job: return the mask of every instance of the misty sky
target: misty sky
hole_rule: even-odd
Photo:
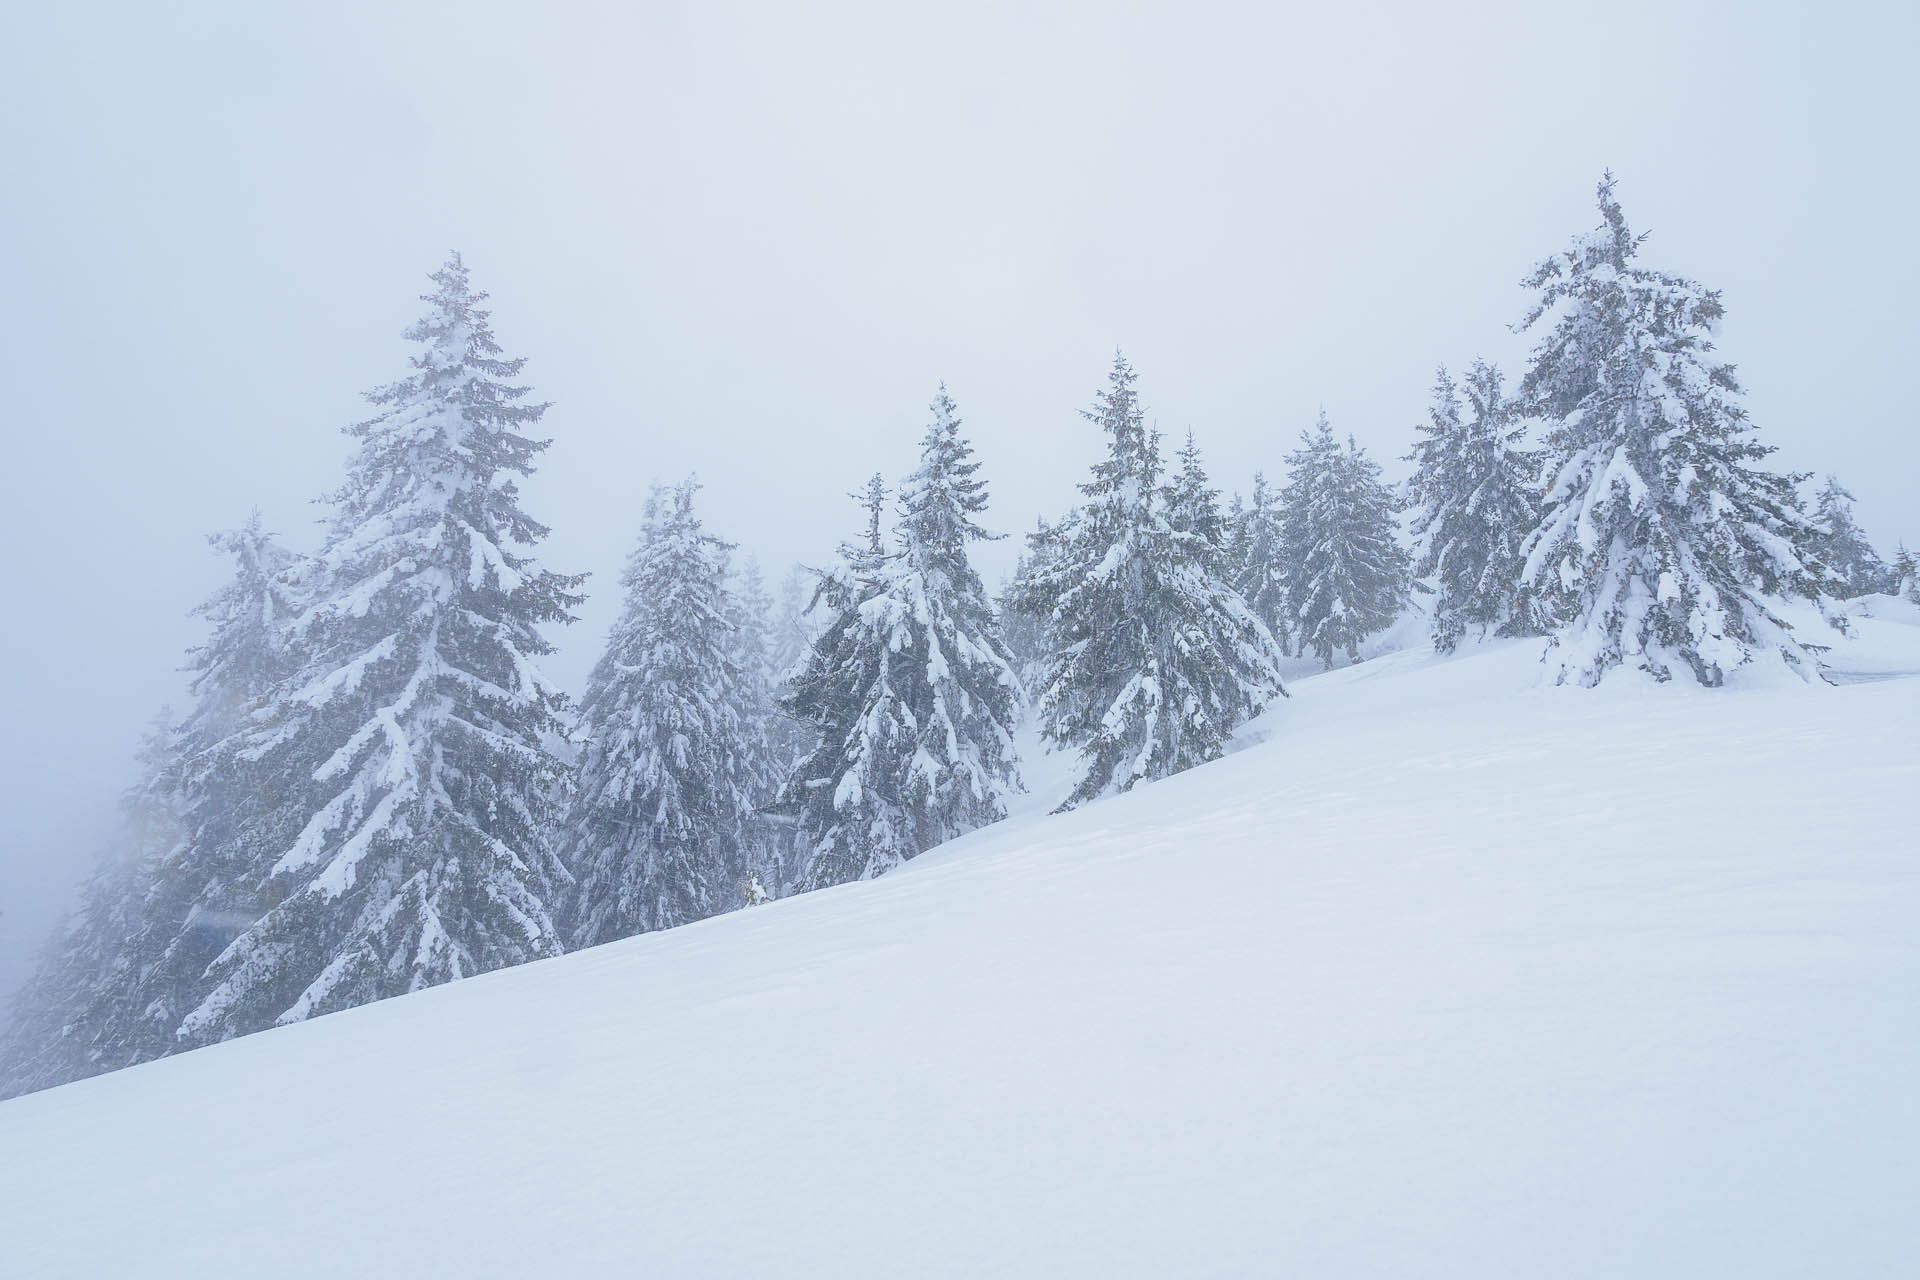
[[[181,655],[203,633],[187,612],[226,572],[203,538],[256,506],[294,546],[315,545],[316,496],[337,485],[361,391],[400,376],[426,275],[456,246],[494,299],[496,332],[544,400],[554,441],[526,505],[555,528],[544,562],[593,574],[591,599],[552,668],[576,691],[603,638],[647,483],[699,471],[711,525],[779,573],[795,559],[818,561],[858,520],[844,493],[873,471],[907,471],[935,384],[945,378],[976,440],[1003,530],[1062,511],[1101,441],[1080,418],[1118,343],[1135,363],[1149,412],[1169,434],[1193,428],[1224,487],[1270,472],[1321,406],[1399,475],[1437,365],[1484,355],[1518,370],[1525,270],[1595,221],[1592,186],[1608,165],[1649,260],[1725,290],[1722,351],[1741,367],[1753,416],[1789,468],[1839,473],[1881,550],[1920,541],[1920,437],[1912,404],[1916,92],[1909,62],[1920,33],[1912,5],[1486,5],[1464,19],[1425,5],[285,5],[15,5],[0,52],[0,347],[10,519],[0,812],[0,989],[10,988],[106,834],[140,726],[182,692]],[[1007,541],[981,559],[995,582],[1016,549]]]

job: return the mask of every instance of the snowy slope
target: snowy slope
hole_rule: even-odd
[[[1874,679],[1833,689],[1533,689],[1535,645],[1504,645],[1445,663],[1407,652],[1307,680],[1258,727],[1269,739],[1202,769],[1060,818],[1030,811],[919,859],[897,874],[459,984],[0,1104],[0,1275],[25,1276],[708,1276],[1884,1276],[1920,1271],[1920,678]],[[1858,642],[1884,670],[1920,670],[1920,619],[1873,618]]]

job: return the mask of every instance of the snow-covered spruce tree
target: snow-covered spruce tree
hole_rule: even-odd
[[[776,849],[777,829],[761,812],[773,804],[792,764],[781,743],[781,730],[791,723],[775,704],[781,681],[775,662],[771,615],[772,605],[757,558],[749,556],[729,594],[729,618],[733,626],[731,654],[738,676],[734,688],[742,780],[749,804],[738,820],[743,873],[755,870],[763,884],[780,887],[783,860]]]
[[[234,559],[234,577],[195,611],[213,625],[207,642],[191,651],[188,665],[196,706],[179,729],[181,810],[187,832],[158,863],[146,905],[143,933],[127,941],[138,957],[142,1036],[148,1057],[172,1052],[181,1020],[209,993],[208,969],[232,941],[270,909],[261,892],[277,850],[269,836],[287,826],[287,814],[277,803],[276,779],[249,750],[251,720],[290,671],[289,629],[302,610],[310,562],[277,544],[255,511],[241,528],[212,535],[209,543]]]
[[[138,896],[125,864],[125,853],[115,846],[98,864],[81,889],[78,905],[60,921],[43,947],[25,984],[12,997],[4,1033],[0,1033],[0,1100],[47,1088],[127,1065],[136,1059],[121,1060],[110,1045],[99,1045],[91,1019],[96,1013],[96,998],[112,979],[104,961],[115,953],[128,909]]]
[[[935,845],[1005,816],[1005,798],[1020,788],[1011,737],[1021,692],[983,584],[968,560],[968,544],[989,536],[974,519],[987,505],[987,493],[952,401],[943,385],[933,403],[918,468],[902,487],[896,555],[874,554],[875,511],[869,503],[869,541],[824,578],[820,593],[832,617],[786,702],[792,714],[818,728],[821,743],[789,781],[782,804],[797,817],[806,851],[803,889],[874,877]]]
[[[1235,545],[1237,526],[1230,526],[1219,504],[1219,491],[1211,484],[1193,432],[1189,429],[1184,445],[1176,456],[1177,468],[1163,485],[1161,496],[1167,519],[1174,532],[1186,538],[1186,546],[1207,575],[1238,590],[1236,552],[1247,553]],[[1240,514],[1244,523],[1244,509]]]
[[[206,994],[205,969],[242,927],[261,914],[245,835],[259,814],[263,792],[232,746],[265,692],[285,673],[285,626],[297,609],[299,558],[277,546],[255,513],[242,528],[212,535],[211,544],[234,557],[235,576],[195,611],[214,625],[209,641],[191,651],[189,668],[196,705],[183,724],[163,715],[141,747],[142,780],[122,800],[123,832],[84,890],[82,908],[50,944],[50,966],[34,984],[35,1020],[57,1008],[62,1033],[57,1041],[35,1046],[34,1088],[163,1056],[175,1050],[178,1020]],[[55,1066],[61,1054],[74,1052],[61,1079]],[[72,985],[80,974],[89,975],[90,990]]]
[[[229,737],[242,727],[260,699],[288,674],[290,625],[303,609],[308,561],[278,544],[255,509],[241,527],[209,535],[208,544],[233,558],[233,578],[193,612],[213,625],[209,641],[190,652],[188,669],[197,703],[184,728],[195,749],[203,749]]]
[[[794,718],[784,704],[793,690],[792,682],[808,660],[818,628],[811,607],[817,581],[811,571],[794,564],[783,579],[773,615],[770,638],[769,693],[771,708],[766,725],[775,767],[776,791],[819,743],[813,727]],[[771,823],[768,833],[779,868],[765,890],[776,897],[784,895],[796,879],[800,859],[789,829],[781,830],[782,818],[776,813],[763,812],[760,816]]]
[[[783,682],[803,661],[810,651],[817,629],[810,619],[809,610],[815,583],[811,572],[795,564],[782,580],[778,599],[774,606],[770,642],[770,664],[776,682]]]
[[[1416,464],[1407,491],[1415,510],[1411,526],[1418,548],[1414,574],[1436,582],[1431,634],[1437,651],[1451,651],[1464,634],[1532,635],[1538,629],[1519,607],[1520,546],[1539,521],[1533,481],[1539,461],[1523,447],[1524,421],[1515,416],[1503,390],[1500,370],[1476,359],[1466,378],[1467,414],[1461,413],[1460,390],[1444,366],[1438,373],[1429,418],[1408,460]]]
[[[922,850],[1005,816],[1005,797],[1022,790],[1011,736],[1024,696],[984,584],[970,563],[968,545],[1002,536],[988,532],[975,520],[988,506],[988,491],[954,403],[943,383],[930,406],[932,417],[922,437],[919,464],[901,488],[897,555],[887,569],[887,595],[904,613],[894,625],[895,653],[919,659],[906,673],[906,703],[915,718],[917,743],[901,788]]]
[[[865,514],[864,534],[858,541],[843,543],[839,550],[841,558],[864,573],[874,571],[889,558],[886,550],[885,517],[889,493],[882,474],[876,471],[862,487],[849,495],[858,503]]]
[[[785,740],[795,726],[776,702],[783,688],[780,666],[774,657],[774,599],[768,595],[757,557],[748,557],[730,594],[730,619],[733,623],[733,665],[740,675],[733,692],[739,726],[739,752],[743,785],[749,803],[737,821],[741,875],[767,897],[787,889],[790,838],[784,825],[770,813],[795,758]]]
[[[1044,668],[1053,647],[1049,624],[1053,604],[1043,599],[1035,588],[1064,546],[1062,532],[1071,519],[1061,525],[1051,525],[1042,517],[1034,530],[1026,535],[1026,549],[1003,585],[996,602],[1002,635],[1024,689],[1037,688],[1043,679]]]
[[[877,768],[881,734],[896,728],[883,704],[877,717],[867,712],[864,698],[880,655],[864,647],[863,605],[879,597],[884,556],[857,542],[842,542],[834,563],[817,574],[808,612],[821,622],[804,658],[792,668],[778,704],[782,712],[810,735],[814,745],[786,777],[774,813],[794,824],[790,881],[798,891],[877,875],[896,863],[889,852],[907,847],[907,824],[896,799],[862,784],[861,774]],[[881,855],[868,870],[867,845],[877,845]],[[871,519],[878,513],[864,501]]]
[[[1085,769],[1062,810],[1221,756],[1234,730],[1282,692],[1273,637],[1230,584],[1208,570],[1218,552],[1201,535],[1176,531],[1164,505],[1158,440],[1145,424],[1131,367],[1117,352],[1107,386],[1083,415],[1106,434],[1108,453],[1081,488],[1087,500],[1063,531],[1059,554],[1029,577],[1021,593],[1030,612],[1046,611],[1053,644],[1038,699],[1042,730],[1052,742],[1079,751]]]
[[[1303,447],[1289,456],[1290,476],[1282,495],[1281,553],[1290,573],[1287,594],[1297,654],[1311,653],[1330,668],[1337,652],[1357,662],[1359,645],[1366,637],[1391,625],[1408,602],[1411,560],[1396,538],[1394,493],[1380,481],[1380,469],[1350,437],[1343,451],[1322,411],[1314,431],[1302,433]]]
[[[1281,514],[1277,499],[1263,473],[1255,472],[1250,496],[1235,514],[1231,527],[1229,559],[1233,585],[1274,637],[1282,652],[1290,648],[1290,629],[1287,602],[1289,571],[1285,558]]]
[[[1176,456],[1178,466],[1165,484],[1164,501],[1169,522],[1177,533],[1197,535],[1204,547],[1213,549],[1207,566],[1210,572],[1230,577],[1226,555],[1228,538],[1227,524],[1219,505],[1220,495],[1208,476],[1193,432],[1189,429],[1184,445]]]
[[[1920,561],[1902,542],[1897,549],[1895,557],[1890,567],[1890,575],[1893,581],[1892,594],[1920,605]]]
[[[15,997],[5,1036],[0,1039],[0,1098],[43,1089],[155,1058],[140,999],[141,954],[135,941],[148,932],[147,903],[161,865],[186,838],[180,795],[180,736],[164,711],[143,739],[139,754],[140,778],[121,798],[121,826],[84,886],[77,909],[56,928],[27,984]]]
[[[1732,670],[1771,654],[1808,679],[1818,665],[1771,602],[1788,596],[1819,597],[1825,576],[1817,563],[1818,533],[1800,506],[1794,478],[1761,467],[1771,448],[1754,440],[1732,366],[1715,359],[1711,335],[1724,312],[1718,292],[1636,262],[1644,237],[1630,233],[1608,173],[1597,189],[1603,224],[1536,268],[1524,284],[1539,294],[1521,329],[1549,321],[1519,392],[1528,412],[1547,420],[1542,521],[1524,544],[1522,579],[1542,615],[1557,627],[1546,657],[1554,682],[1592,686],[1623,664],[1664,682],[1680,670],[1707,686],[1719,686]]]
[[[1853,495],[1840,484],[1835,476],[1829,475],[1816,500],[1814,523],[1817,533],[1817,554],[1831,575],[1838,580],[1835,589],[1848,598],[1891,589],[1893,580],[1888,568],[1852,517]]]
[[[561,949],[548,904],[567,876],[552,849],[549,802],[561,764],[546,744],[562,731],[563,696],[539,675],[533,662],[551,650],[539,627],[569,621],[579,578],[540,569],[530,551],[548,532],[522,509],[514,476],[528,475],[547,442],[525,434],[546,411],[513,382],[524,361],[504,358],[457,254],[434,275],[427,313],[405,336],[421,345],[408,376],[370,394],[379,415],[347,430],[360,443],[334,508],[310,603],[292,630],[292,674],[276,688],[245,753],[273,788],[268,867],[260,890],[275,905],[225,950],[212,969],[213,990],[184,1020],[180,1035],[190,1044],[218,1040],[553,954]]]
[[[1224,519],[1225,535],[1224,549],[1228,566],[1236,578],[1248,559],[1248,527],[1246,498],[1236,490],[1229,499]]]
[[[741,901],[741,828],[754,806],[752,763],[742,711],[744,677],[737,660],[733,601],[726,587],[729,545],[705,531],[692,506],[697,484],[689,479],[670,491],[656,485],[647,500],[642,535],[623,577],[625,604],[582,700],[580,735],[586,742],[577,768],[576,801],[567,821],[566,858],[577,882],[569,917],[573,945],[583,947],[686,923],[730,909]]]

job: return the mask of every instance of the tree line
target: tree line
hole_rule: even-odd
[[[140,748],[141,779],[122,801],[126,828],[20,995],[0,1055],[0,1097],[777,897],[875,876],[941,842],[1001,819],[1022,786],[1014,735],[1024,715],[1078,767],[1065,809],[1219,758],[1239,729],[1281,697],[1289,658],[1333,664],[1422,604],[1436,649],[1491,636],[1543,636],[1552,681],[1593,686],[1618,667],[1715,686],[1745,664],[1775,663],[1817,679],[1820,645],[1787,622],[1783,605],[1888,590],[1920,600],[1912,555],[1884,564],[1851,519],[1849,494],[1831,478],[1809,510],[1798,477],[1768,469],[1732,367],[1715,356],[1718,293],[1644,264],[1607,177],[1598,187],[1601,222],[1527,277],[1536,349],[1516,387],[1482,361],[1458,380],[1442,369],[1402,488],[1323,415],[1285,459],[1286,477],[1222,502],[1191,432],[1169,463],[1122,354],[1084,416],[1106,447],[1069,509],[1034,528],[1012,579],[992,596],[970,562],[989,496],[957,405],[942,385],[932,402],[916,469],[893,490],[876,474],[857,492],[862,524],[825,569],[788,575],[773,599],[756,564],[703,524],[694,479],[651,490],[621,583],[623,606],[577,706],[540,674],[549,629],[572,622],[584,580],[537,562],[546,528],[523,508],[517,486],[549,443],[534,434],[548,406],[530,399],[458,254],[434,274],[406,376],[373,392],[316,554],[285,549],[254,519],[214,538],[234,576],[199,609],[210,634],[190,655],[192,710],[160,719]]]

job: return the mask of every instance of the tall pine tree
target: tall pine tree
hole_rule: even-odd
[[[1005,798],[1020,788],[1011,738],[1021,691],[985,590],[967,555],[968,544],[990,536],[975,520],[987,505],[987,493],[952,401],[943,385],[932,405],[918,468],[902,488],[897,554],[879,554],[878,511],[869,500],[869,538],[822,585],[833,616],[787,702],[792,713],[819,729],[820,745],[789,780],[784,803],[797,816],[808,852],[801,885],[811,888],[879,875],[926,849],[1005,816]]]
[[[568,859],[577,881],[570,918],[574,946],[589,946],[710,916],[739,904],[745,867],[741,846],[742,827],[755,807],[755,761],[742,713],[745,677],[739,665],[734,604],[726,587],[729,545],[705,531],[692,506],[697,484],[690,479],[670,491],[656,485],[647,500],[643,532],[623,577],[625,604],[582,701],[580,734],[585,740],[567,832]]]
[[[1278,501],[1263,473],[1255,472],[1250,496],[1233,516],[1230,562],[1233,584],[1273,636],[1282,652],[1289,648],[1291,631],[1287,605],[1289,569],[1285,556],[1282,519]]]
[[[1902,543],[1898,546],[1895,558],[1890,568],[1890,575],[1893,581],[1891,593],[1920,605],[1920,559]]]
[[[1416,466],[1407,488],[1415,510],[1412,525],[1418,553],[1414,574],[1434,579],[1437,591],[1432,620],[1434,648],[1450,652],[1465,633],[1525,635],[1537,630],[1520,607],[1520,547],[1539,519],[1531,481],[1539,463],[1522,445],[1525,427],[1504,395],[1502,373],[1496,368],[1476,359],[1466,378],[1467,411],[1463,416],[1458,386],[1443,367],[1438,373],[1430,415],[1409,458]]]
[[[304,608],[311,563],[278,545],[255,512],[242,528],[213,535],[208,541],[234,559],[234,577],[196,611],[214,627],[207,641],[190,653],[189,669],[196,705],[179,731],[181,808],[187,833],[164,857],[148,895],[144,932],[128,941],[139,957],[139,998],[148,1053],[155,1057],[172,1050],[181,1020],[210,992],[209,968],[232,941],[257,921],[272,905],[263,895],[262,835],[285,823],[273,775],[250,751],[252,716],[265,710],[275,688],[291,671],[290,629]]]
[[[812,607],[816,584],[813,573],[795,564],[783,579],[775,607],[770,640],[770,692],[772,707],[768,722],[769,740],[775,763],[776,791],[819,744],[813,727],[794,717],[786,704],[793,691],[793,683],[808,661],[819,628]],[[766,886],[770,893],[783,894],[797,881],[801,859],[793,840],[777,828],[782,819],[777,813],[762,814],[776,825],[768,834],[779,869],[775,872],[775,882]]]
[[[1351,439],[1342,451],[1323,411],[1314,430],[1302,435],[1303,447],[1289,456],[1289,481],[1283,493],[1282,549],[1291,574],[1287,593],[1297,654],[1311,652],[1330,668],[1337,652],[1357,662],[1359,645],[1366,637],[1391,625],[1408,602],[1410,558],[1398,542],[1394,519],[1396,504],[1392,493],[1380,480],[1380,468]]]
[[[140,778],[121,798],[119,829],[81,891],[79,906],[56,928],[27,984],[14,998],[11,1018],[0,1041],[0,1098],[42,1089],[158,1057],[140,1000],[142,956],[136,941],[148,932],[148,899],[165,863],[187,836],[180,798],[180,737],[168,712],[162,712],[145,736],[139,752]]]
[[[1817,496],[1814,517],[1817,553],[1829,572],[1837,581],[1834,588],[1848,598],[1888,590],[1891,585],[1889,570],[1854,519],[1852,511],[1854,496],[1830,474]]]
[[[189,667],[196,706],[183,723],[158,720],[141,747],[142,780],[122,798],[122,835],[84,888],[82,906],[51,942],[46,963],[23,1000],[13,1044],[0,1052],[0,1089],[42,1087],[173,1053],[180,1018],[207,993],[206,968],[235,936],[262,913],[246,838],[270,796],[237,745],[266,691],[285,674],[285,629],[299,608],[299,559],[277,546],[255,513],[244,527],[209,538],[235,561],[234,577],[194,611],[214,625],[209,641],[191,651]]]
[[[1053,645],[1038,698],[1042,730],[1052,742],[1080,752],[1084,771],[1062,809],[1218,758],[1236,729],[1282,691],[1274,639],[1231,585],[1213,571],[1220,549],[1199,532],[1177,530],[1165,503],[1157,436],[1146,427],[1130,365],[1117,352],[1107,385],[1083,416],[1104,431],[1108,453],[1080,489],[1087,500],[1062,531],[1058,556],[1031,572],[1022,589],[1022,608],[1045,617]]]
[[[809,613],[814,586],[812,575],[799,565],[794,565],[782,580],[778,598],[774,606],[770,640],[771,669],[777,683],[784,683],[810,651],[816,630]]]
[[[731,656],[739,675],[732,689],[740,731],[741,776],[749,807],[738,818],[742,863],[757,876],[764,892],[783,888],[785,860],[781,855],[778,828],[762,811],[772,806],[792,764],[781,735],[792,723],[775,704],[782,682],[774,654],[773,607],[757,558],[749,555],[730,593],[730,620],[733,625]]]
[[[864,535],[857,541],[844,543],[840,549],[841,558],[861,572],[873,572],[889,557],[885,547],[885,515],[889,493],[882,474],[875,472],[861,488],[849,495],[858,503],[865,514]]]
[[[1176,456],[1178,466],[1167,482],[1163,496],[1168,520],[1176,533],[1196,536],[1195,550],[1208,559],[1207,570],[1217,574],[1226,573],[1228,566],[1227,554],[1228,528],[1219,503],[1219,490],[1213,486],[1207,473],[1193,432],[1189,429],[1184,445]]]
[[[1038,688],[1043,679],[1044,668],[1053,648],[1049,623],[1050,603],[1044,608],[1035,607],[1044,597],[1032,589],[1035,580],[1044,576],[1062,550],[1064,525],[1051,525],[1042,517],[1034,530],[1026,535],[1026,548],[1003,586],[996,601],[1003,635],[1024,689]]]
[[[1718,291],[1638,263],[1644,237],[1631,234],[1608,173],[1597,189],[1602,225],[1538,266],[1524,283],[1539,295],[1521,328],[1548,323],[1519,392],[1529,411],[1548,422],[1542,520],[1523,546],[1522,580],[1556,632],[1547,657],[1555,683],[1596,684],[1617,666],[1639,669],[1661,682],[1680,672],[1715,687],[1737,668],[1769,655],[1810,679],[1818,666],[1773,603],[1789,595],[1817,599],[1825,576],[1817,564],[1817,533],[1800,506],[1793,478],[1760,465],[1773,450],[1754,439],[1733,367],[1715,358],[1711,336],[1724,312]]]
[[[549,802],[561,764],[547,744],[563,731],[564,698],[534,667],[551,650],[539,627],[569,621],[579,578],[540,569],[530,552],[548,531],[523,510],[516,483],[549,442],[527,434],[546,411],[514,383],[524,361],[504,358],[457,253],[434,276],[426,315],[405,334],[420,346],[407,376],[370,394],[378,415],[347,430],[359,445],[334,506],[312,600],[293,630],[291,667],[247,750],[272,788],[279,823],[268,823],[262,891],[274,905],[215,962],[213,989],[182,1025],[190,1042],[217,1040],[560,952],[549,904],[567,877],[552,848]]]

